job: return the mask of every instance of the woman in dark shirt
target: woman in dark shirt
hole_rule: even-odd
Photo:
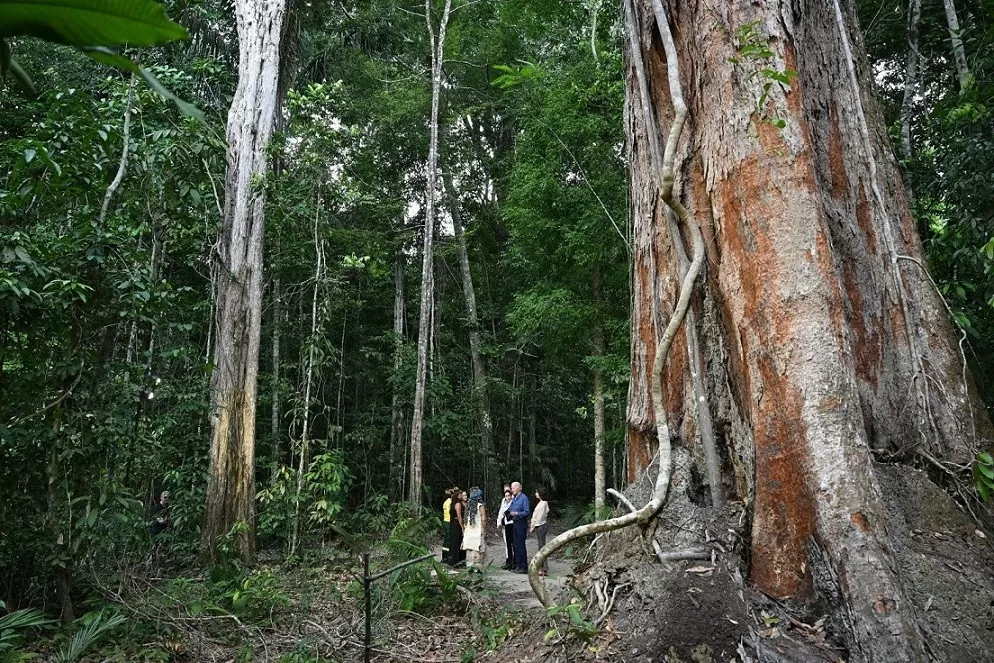
[[[455,566],[465,561],[466,552],[461,547],[463,536],[465,508],[465,504],[468,499],[468,495],[466,491],[462,491],[456,499],[453,499],[450,509],[450,538],[449,543],[450,565]]]

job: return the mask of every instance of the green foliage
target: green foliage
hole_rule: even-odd
[[[34,87],[29,77],[13,59],[10,48],[4,38],[29,36],[77,47],[98,62],[140,75],[154,91],[177,104],[184,114],[203,119],[203,114],[192,105],[183,101],[165,89],[150,71],[137,65],[128,58],[110,51],[107,47],[128,44],[135,46],[151,46],[188,38],[186,29],[166,18],[162,6],[151,0],[58,0],[42,3],[20,0],[6,0],[0,3],[0,73],[12,72],[33,95]]]
[[[596,507],[594,503],[571,502],[567,504],[561,513],[562,520],[566,527],[572,528],[598,521]],[[611,516],[613,509],[609,506],[605,506],[600,515],[600,519],[604,519]]]
[[[589,643],[599,632],[595,625],[584,617],[582,611],[582,605],[579,599],[574,598],[568,604],[551,606],[546,610],[553,627],[545,633],[543,640],[547,642],[553,639],[561,640],[571,636]]]
[[[771,115],[768,111],[770,95],[774,85],[779,85],[784,92],[789,91],[791,85],[799,74],[791,68],[778,69],[774,63],[777,55],[770,47],[769,40],[761,35],[758,30],[761,22],[755,21],[737,26],[735,33],[735,40],[738,57],[729,58],[729,62],[736,66],[749,66],[745,81],[760,80],[761,90],[755,102],[754,110],[763,120],[780,129],[786,128],[786,120],[775,113]]]
[[[230,566],[227,570],[216,569],[207,581],[182,577],[171,580],[164,594],[168,606],[184,605],[192,616],[209,615],[234,615],[253,624],[271,624],[274,618],[290,607],[291,601],[284,575],[265,569],[250,570]]]
[[[186,29],[166,18],[162,6],[151,0],[58,0],[41,3],[23,0],[4,0],[0,5],[0,38],[26,35],[64,44],[83,47],[123,45],[127,43],[136,46],[152,46],[187,37]]]
[[[125,622],[126,618],[122,615],[102,611],[97,613],[88,613],[75,621],[80,623],[80,628],[72,636],[67,644],[56,652],[52,659],[52,663],[73,663],[79,660],[100,641],[103,636]]]
[[[225,603],[229,604],[232,613],[255,620],[263,620],[271,617],[274,610],[285,608],[290,605],[290,599],[283,589],[279,578],[269,571],[259,570],[248,574],[233,584],[234,588],[220,584],[217,588]]]
[[[495,651],[526,622],[524,615],[516,609],[504,607],[495,614],[481,614],[481,611],[474,606],[469,613],[474,625],[482,634],[482,645],[487,652]]]
[[[985,502],[989,500],[994,491],[994,458],[990,453],[982,452],[977,455],[974,461],[973,468],[973,475],[974,483],[981,500]]]
[[[257,498],[263,508],[259,526],[260,534],[287,540],[291,534],[295,514],[302,514],[312,531],[317,533],[333,531],[343,517],[344,501],[352,479],[341,452],[333,451],[315,456],[302,478],[298,495],[298,478],[291,468],[284,466],[277,468],[269,486],[258,493]]]
[[[47,618],[41,610],[30,608],[26,608],[8,613],[0,617],[0,663],[16,663],[20,661],[30,660],[31,655],[18,653],[17,649],[24,640],[24,631],[35,628],[51,625],[55,622]],[[6,608],[5,604],[0,600],[0,611]]]

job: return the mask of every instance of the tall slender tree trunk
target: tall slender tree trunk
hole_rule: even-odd
[[[405,431],[402,404],[396,386],[392,393],[391,414],[390,461],[390,498],[396,501],[402,500],[404,496],[404,478],[406,467],[406,444],[402,447]],[[403,365],[403,348],[405,305],[404,290],[404,274],[406,262],[402,246],[395,253],[394,280],[395,295],[394,302],[394,318],[393,322],[394,344],[393,365],[394,375],[398,375]]]
[[[599,364],[593,369],[593,407],[595,471],[594,476],[596,519],[601,519],[606,503],[605,448],[605,411],[603,370]],[[599,318],[594,327],[594,341],[593,348],[595,358],[601,358],[604,354],[605,347],[604,328]]]
[[[895,558],[894,527],[883,500],[881,475],[874,465],[874,452],[907,462],[925,458],[948,471],[970,463],[978,447],[990,438],[990,425],[962,363],[944,307],[922,267],[922,251],[880,113],[871,101],[872,82],[848,0],[779,2],[730,4],[719,9],[671,1],[668,9],[691,120],[677,153],[681,169],[674,191],[702,226],[708,242],[709,282],[702,308],[715,325],[698,325],[705,381],[734,462],[737,495],[752,505],[750,580],[766,594],[803,601],[827,596],[852,661],[927,661],[919,618],[925,609]],[[632,66],[628,70],[626,125],[632,164],[631,203],[634,220],[634,251],[632,380],[628,408],[630,478],[649,467],[658,437],[650,386],[659,328],[671,313],[679,282],[677,252],[660,201],[660,183],[650,157],[658,129],[645,119],[659,117],[663,136],[672,116],[665,53],[656,29],[665,16],[661,0],[635,0],[640,26],[635,42],[649,70],[651,108],[645,107]],[[686,343],[675,343],[664,371],[663,417],[683,423],[670,434],[694,445],[693,411],[695,394]],[[761,65],[740,54],[734,35],[742,25],[752,25],[775,55]],[[755,109],[763,84],[762,68],[799,72],[790,86],[772,85],[766,108]],[[768,120],[775,116],[787,122],[781,130]]]
[[[943,0],[948,29],[950,34],[951,46],[961,91],[965,91],[969,84],[971,75],[966,56],[962,35],[954,0]]]
[[[281,390],[280,386],[281,366],[282,313],[282,295],[281,280],[279,275],[275,275],[272,282],[273,300],[273,332],[271,354],[272,366],[271,389],[271,417],[272,457],[275,468],[279,466],[281,452],[280,448],[281,436]]]
[[[48,505],[47,514],[47,522],[54,549],[59,552],[55,556],[62,562],[53,566],[53,576],[55,581],[59,615],[62,622],[68,624],[76,618],[71,595],[73,558],[66,550],[70,547],[64,537],[58,503],[57,489],[59,480],[58,473],[58,442],[60,435],[63,410],[60,405],[53,413],[53,437],[48,456],[46,476]]]
[[[426,207],[424,233],[418,344],[418,358],[412,423],[410,451],[411,455],[411,472],[408,498],[417,508],[421,505],[423,485],[422,432],[423,425],[429,342],[431,331],[434,283],[433,272],[433,245],[435,226],[437,176],[439,104],[446,29],[451,8],[451,0],[446,0],[436,36],[432,22],[431,1],[425,0],[426,21],[431,49],[432,67],[432,105],[429,126],[429,146],[425,198]]]
[[[900,117],[900,128],[902,152],[903,159],[909,159],[912,155],[912,136],[911,117],[914,98],[918,88],[919,57],[919,28],[921,12],[921,0],[910,0],[909,4],[907,28],[908,51],[906,65],[905,82]],[[909,187],[909,197],[911,196]]]
[[[451,182],[446,178],[444,184],[453,221],[454,235],[457,243],[469,334],[469,341],[477,412],[481,429],[481,439],[485,465],[486,475],[496,454],[493,439],[493,425],[491,413],[486,364],[482,352],[482,344],[477,309],[476,296],[470,266],[467,243],[463,229],[463,224],[459,199]],[[486,488],[492,489],[493,485]]]
[[[257,181],[268,172],[266,149],[276,117],[281,31],[286,12],[286,0],[236,0],[235,5],[239,43],[239,79],[228,117],[228,168],[224,214],[218,258],[220,274],[217,286],[217,327],[211,390],[213,428],[210,449],[210,468],[201,543],[203,557],[213,558],[217,539],[229,532],[236,523],[245,523],[235,540],[236,551],[246,559],[254,556],[254,479],[256,404],[262,301],[265,190]]]
[[[288,556],[293,556],[298,545],[301,519],[300,508],[303,490],[305,472],[308,466],[310,435],[310,411],[315,361],[315,351],[317,339],[319,293],[324,273],[324,252],[319,223],[322,202],[319,194],[314,222],[314,243],[316,255],[316,261],[312,299],[310,334],[308,338],[308,345],[304,393],[300,451],[297,471],[296,494],[294,502],[294,516]]]

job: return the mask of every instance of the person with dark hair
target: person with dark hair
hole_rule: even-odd
[[[529,500],[522,490],[520,482],[512,482],[511,487],[513,496],[507,512],[512,516],[514,523],[514,545],[515,573],[527,574],[527,554],[525,544],[525,539],[527,534],[528,520],[531,511]]]
[[[459,490],[456,486],[445,490],[446,498],[442,505],[443,521],[443,541],[441,551],[441,561],[445,563],[449,563],[450,555],[449,543],[451,531],[451,519],[450,508],[454,497],[458,495]]]
[[[502,535],[505,543],[506,553],[506,560],[502,568],[508,571],[513,570],[515,566],[514,557],[514,534],[513,519],[508,512],[508,508],[512,500],[513,495],[509,484],[504,486],[504,495],[499,510],[497,520],[497,534]]]
[[[468,501],[465,506],[464,519],[465,526],[462,547],[467,556],[467,563],[471,571],[481,571],[485,564],[486,543],[485,539],[486,513],[483,501],[483,491],[478,487],[472,487],[468,494]]]
[[[545,489],[540,487],[535,490],[535,496],[538,501],[533,511],[531,521],[530,532],[536,533],[539,550],[545,546],[548,532],[548,521],[549,504],[545,497]],[[543,561],[543,567],[538,574],[544,576],[548,576],[548,559]]]
[[[468,499],[467,491],[460,491],[454,495],[450,509],[450,529],[449,552],[450,565],[456,566],[465,561],[465,552],[462,548],[464,525],[465,504]]]

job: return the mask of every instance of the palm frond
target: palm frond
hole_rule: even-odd
[[[62,649],[58,651],[53,659],[53,663],[73,663],[78,660],[107,632],[125,622],[125,617],[119,614],[110,614],[101,612],[88,624],[75,633],[67,644]]]

